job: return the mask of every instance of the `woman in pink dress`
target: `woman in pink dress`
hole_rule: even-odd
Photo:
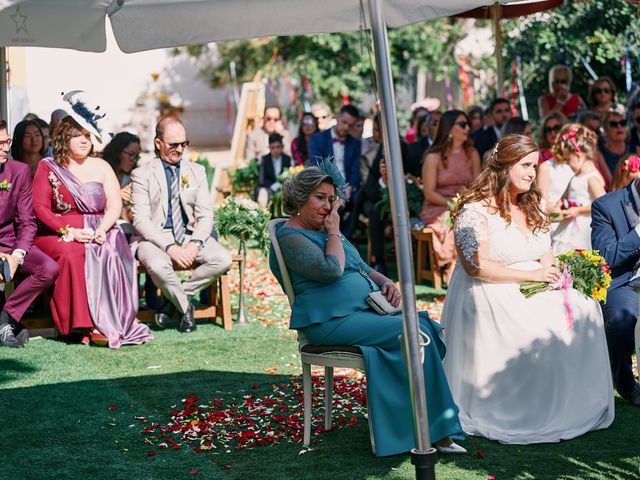
[[[433,144],[425,154],[422,169],[423,192],[425,198],[420,216],[422,221],[433,230],[433,246],[438,269],[444,272],[445,283],[449,280],[456,258],[455,242],[452,230],[447,219],[449,202],[478,176],[481,170],[480,157],[469,136],[470,123],[465,113],[458,110],[451,110],[442,115]]]

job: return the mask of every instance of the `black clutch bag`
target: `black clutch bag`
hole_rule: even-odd
[[[5,283],[7,283],[11,281],[10,271],[10,267],[9,263],[6,259],[2,258],[1,260],[0,258],[0,273],[2,274],[2,278]]]

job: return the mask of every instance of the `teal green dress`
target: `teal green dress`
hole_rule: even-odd
[[[373,269],[364,263],[353,245],[344,239],[345,267],[342,271],[336,256],[324,254],[327,238],[326,232],[309,231],[284,225],[277,230],[277,236],[295,293],[290,328],[302,330],[313,345],[356,345],[363,352],[367,382],[367,393],[377,456],[387,456],[410,451],[414,446],[411,406],[407,371],[398,337],[402,332],[402,315],[379,315],[368,306],[365,299],[369,292],[379,289],[367,274]],[[420,329],[429,335],[432,341],[425,349],[424,370],[428,408],[430,438],[433,442],[463,432],[458,418],[458,408],[453,401],[441,361],[446,351],[441,338],[441,327],[429,319],[425,312],[419,312]],[[282,286],[282,279],[273,248],[270,253],[270,268]]]

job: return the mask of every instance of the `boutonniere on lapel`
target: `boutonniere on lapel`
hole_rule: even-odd
[[[181,186],[184,190],[185,189],[189,188],[190,184],[190,179],[188,175],[182,175],[181,178]]]
[[[8,179],[5,179],[0,182],[0,191],[9,191],[12,187],[12,183],[9,182]]]

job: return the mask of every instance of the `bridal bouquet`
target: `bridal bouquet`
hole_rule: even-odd
[[[557,258],[562,274],[559,280],[553,284],[546,282],[525,282],[520,285],[520,292],[527,298],[537,293],[552,289],[565,289],[574,288],[588,297],[592,297],[599,301],[606,302],[608,288],[611,282],[610,269],[605,260],[597,251],[577,249],[560,255]]]

